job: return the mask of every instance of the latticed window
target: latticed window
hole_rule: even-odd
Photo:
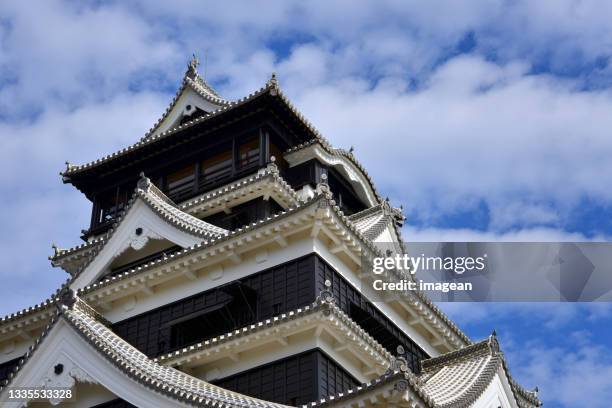
[[[258,165],[260,152],[259,139],[255,138],[240,145],[239,150],[239,168],[243,168],[251,166]]]
[[[232,171],[232,151],[230,146],[227,146],[227,148],[212,156],[208,157],[201,161],[200,168],[201,166],[201,180],[205,182],[212,182],[221,178],[231,175]]]
[[[177,201],[180,201],[193,193],[194,189],[195,173],[195,165],[189,165],[169,174],[166,179],[168,196]]]

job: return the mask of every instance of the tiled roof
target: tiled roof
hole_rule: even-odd
[[[85,256],[95,247],[103,242],[103,236],[101,236],[96,238],[73,247],[69,248],[60,248],[53,244],[52,247],[55,253],[47,258],[52,262],[55,267],[55,263],[72,257],[76,258],[80,258]]]
[[[53,296],[40,303],[2,317],[0,317],[0,326],[4,326],[19,319],[35,314],[35,313],[49,308],[56,303],[57,297]]]
[[[270,163],[264,168],[255,173],[217,189],[205,193],[200,196],[182,203],[178,206],[181,210],[186,212],[191,213],[193,209],[205,203],[229,194],[233,192],[237,192],[262,180],[269,179],[276,183],[279,192],[288,198],[289,202],[294,205],[298,204],[299,198],[295,190],[280,176],[278,168],[275,163]]]
[[[536,408],[542,405],[537,396],[537,392],[529,392],[517,386],[510,375],[502,353],[494,333],[487,339],[464,348],[438,357],[422,361],[422,373],[418,376],[409,371],[399,358],[393,369],[369,383],[344,392],[304,406],[304,407],[331,406],[342,401],[374,390],[391,382],[396,382],[396,389],[404,389],[408,386],[414,394],[420,396],[425,407],[436,408],[466,408],[470,406],[479,398],[489,385],[500,367],[503,367],[510,382],[513,393],[521,408]],[[399,381],[403,381],[403,386],[397,387]]]
[[[179,258],[185,257],[193,253],[218,244],[222,241],[227,240],[257,229],[267,224],[291,215],[316,203],[320,206],[326,206],[331,209],[341,223],[359,239],[364,246],[375,253],[380,253],[379,249],[366,238],[341,211],[333,199],[328,187],[324,185],[319,185],[317,194],[310,199],[300,203],[296,206],[262,220],[257,221],[231,232],[224,236],[212,239],[177,252],[165,258],[159,259],[120,274],[92,284],[82,289],[82,292],[89,292],[144,272],[163,263],[171,262]],[[438,317],[448,328],[442,328],[443,335],[447,336],[448,329],[455,335],[460,338],[463,344],[471,344],[470,340],[425,294],[414,290],[410,296],[406,295],[406,299],[413,304],[417,312],[425,314],[428,321],[432,322]],[[428,310],[434,313],[428,316]]]
[[[181,211],[188,214],[193,214],[195,209],[208,203],[212,203],[217,199],[229,196],[233,193],[240,193],[257,183],[262,181],[269,180],[273,182],[277,192],[283,196],[289,204],[296,205],[299,201],[299,197],[295,191],[280,175],[277,166],[271,163],[265,168],[259,170],[258,172],[201,195],[193,199],[188,200],[175,206]],[[49,258],[54,266],[60,265],[62,261],[69,259],[73,256],[78,259],[89,255],[96,247],[104,242],[106,233],[92,240],[71,248],[64,249],[53,246],[55,252]]]
[[[337,394],[328,396],[317,401],[302,405],[301,408],[328,407],[332,407],[336,405],[340,405],[347,400],[361,397],[366,401],[368,398],[367,394],[380,388],[391,385],[394,390],[404,392],[408,387],[423,405],[409,405],[416,407],[424,406],[434,408],[434,403],[423,391],[419,383],[419,378],[408,370],[396,369],[398,370],[390,370],[383,375],[367,383],[358,386]],[[383,401],[378,401],[383,403],[379,406],[385,406]],[[353,406],[363,406],[358,403]]]
[[[511,377],[495,334],[492,334],[489,338],[460,350],[434,358],[423,361],[421,379],[424,384],[423,390],[435,401],[436,408],[457,408],[468,407],[478,399],[490,384],[499,368],[503,368],[507,377],[511,383],[511,387],[516,399],[522,401],[525,408],[539,407],[541,403],[537,398],[537,392],[528,392],[518,386]],[[522,394],[526,394],[530,401],[521,398]]]
[[[155,362],[110,330],[94,311],[83,301],[77,298],[69,299],[63,294],[58,314],[62,317],[96,350],[105,358],[126,375],[150,389],[191,406],[238,407],[287,407],[283,405],[265,401],[250,397],[215,386],[170,367],[163,366]],[[2,392],[27,362],[58,320],[57,315],[14,370],[0,392]]]
[[[169,262],[189,256],[197,252],[216,245],[222,242],[245,234],[263,227],[268,224],[282,219],[309,207],[315,205],[319,208],[330,208],[338,221],[354,234],[364,247],[375,253],[380,253],[379,249],[374,246],[354,225],[342,212],[332,198],[329,188],[325,185],[320,185],[315,196],[293,207],[262,220],[253,223],[219,237],[213,238],[172,254],[164,258],[157,259],[139,267],[105,279],[82,288],[78,293],[83,294],[95,291],[104,287],[138,275]],[[415,291],[410,295],[406,295],[405,299],[414,307],[415,312],[421,315],[446,337],[454,335],[460,339],[461,344],[471,344],[470,339],[423,293]],[[65,284],[70,284],[76,275]]]
[[[173,253],[166,257],[155,260],[117,275],[112,276],[83,288],[78,293],[86,293],[144,272],[154,267],[173,261],[218,244],[223,241],[239,236],[257,229],[277,220],[281,219],[308,207],[319,199],[319,195],[288,209],[242,227],[230,232],[226,235],[214,238]]]
[[[135,194],[142,198],[154,211],[168,222],[187,233],[199,236],[203,238],[217,238],[228,234],[228,231],[201,220],[183,211],[162,192],[147,178],[143,175],[138,184]]]
[[[170,104],[162,115],[155,124],[146,134],[141,140],[146,140],[158,129],[161,124],[167,117],[175,106],[184,90],[188,87],[190,88],[204,99],[218,106],[226,106],[230,104],[230,102],[220,97],[218,93],[202,78],[197,71],[197,59],[194,58],[190,63],[180,86]]]
[[[100,244],[96,246],[89,256],[87,261],[80,266],[73,276],[74,279],[89,265],[106,245],[128,213],[133,206],[137,199],[141,199],[147,206],[168,223],[187,233],[201,238],[204,240],[210,240],[228,235],[229,231],[215,226],[190,215],[182,211],[147,178],[141,174],[141,179],[138,181],[137,186],[131,198],[122,213],[113,224],[112,228],[100,239]]]
[[[321,312],[326,316],[333,316],[349,328],[353,334],[357,336],[367,345],[363,352],[374,352],[385,357],[389,362],[392,358],[391,354],[379,343],[373,338],[336,305],[332,297],[319,296],[312,304],[265,320],[233,331],[161,356],[156,359],[161,363],[166,363],[181,357],[187,356],[217,345],[281,325],[288,322],[294,321],[306,316]]]
[[[400,209],[392,208],[386,200],[379,204],[349,216],[348,218],[363,235],[370,240],[375,240],[391,222],[394,227],[399,222],[403,222],[403,216]],[[396,230],[398,239],[402,239],[400,233]]]
[[[348,150],[333,147],[321,134],[317,134],[317,137],[286,150],[285,154],[290,154],[317,144],[323,148],[328,153],[334,156],[347,159],[350,162],[364,175],[376,197],[378,201],[382,201],[382,198],[378,192],[371,176],[360,162],[356,158],[353,152],[353,149]]]
[[[229,102],[220,108],[172,128],[158,134],[151,134],[140,140],[134,144],[115,152],[93,161],[82,165],[73,165],[68,163],[65,171],[60,173],[66,181],[72,175],[95,167],[99,165],[125,155],[183,130],[212,119],[241,106],[265,94],[274,94],[277,87],[276,81],[268,81],[265,86],[254,92],[240,99]]]
[[[118,368],[137,381],[154,390],[191,405],[202,406],[233,407],[284,407],[284,405],[269,402],[253,398],[215,386],[204,381],[188,375],[176,369],[161,365],[150,359],[137,349],[118,336],[101,322],[85,311],[80,305],[83,301],[77,301],[72,309],[63,306],[63,314],[84,338]]]

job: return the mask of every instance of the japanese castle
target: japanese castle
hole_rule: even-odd
[[[404,251],[401,241],[402,212],[382,197],[352,151],[334,148],[286,98],[275,75],[259,90],[235,102],[223,98],[198,74],[196,58],[190,62],[174,99],[156,124],[135,144],[84,165],[68,165],[61,174],[63,182],[71,184],[93,202],[90,227],[82,232],[83,244],[72,248],[55,248],[50,260],[70,277],[48,300],[0,319],[0,407],[44,406],[103,407],[432,407],[540,407],[537,391],[527,391],[513,380],[495,333],[479,342],[470,339],[422,293],[412,291],[377,302],[361,282],[363,261],[380,255],[379,242],[396,242],[397,251]],[[12,389],[70,389],[72,398],[55,394],[44,400],[15,400]]]

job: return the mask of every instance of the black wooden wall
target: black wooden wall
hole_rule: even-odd
[[[331,288],[338,306],[390,352],[395,355],[398,346],[402,345],[406,351],[405,356],[412,371],[416,373],[420,372],[420,360],[428,358],[427,354],[369,301],[328,264],[320,258],[316,258],[316,290],[318,294],[325,289],[325,281],[329,280],[332,284]]]
[[[240,288],[229,290],[237,300],[211,313],[205,312],[228,300],[230,296],[222,287],[206,291],[120,322],[113,325],[113,330],[124,339],[149,356],[157,356],[178,348],[219,335],[244,326],[313,303],[315,296],[314,280],[315,256],[309,255],[246,277],[241,282]],[[188,341],[179,342],[173,341],[173,331],[171,323],[188,315],[194,315],[204,313],[203,317],[192,322],[199,326],[199,336]],[[253,292],[256,298],[251,307],[255,313],[251,314],[240,292],[241,287],[247,299]],[[206,315],[211,315],[207,320]]]
[[[17,365],[18,365],[19,361],[22,357],[18,357],[18,358],[11,360],[5,362],[0,364],[0,385],[2,385],[3,384],[5,380],[7,380],[9,375]]]
[[[409,366],[415,372],[419,372],[419,360],[428,357],[426,353],[327,263],[315,254],[306,256],[243,278],[238,282],[201,293],[117,323],[112,327],[116,333],[149,356],[157,356],[187,345],[213,337],[261,320],[311,304],[323,289],[325,280],[332,281],[332,290],[338,306],[379,342],[393,354],[399,344],[405,348]],[[174,325],[193,326],[198,332],[185,334],[178,340],[172,322],[181,322]],[[235,301],[224,304],[233,295]],[[189,316],[194,316],[190,321]]]
[[[342,392],[359,385],[358,381],[318,348],[284,359],[273,362],[214,382],[221,387],[247,395],[266,400],[294,406],[311,402],[327,396]]]

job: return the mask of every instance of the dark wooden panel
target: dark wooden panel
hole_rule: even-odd
[[[22,357],[18,357],[18,358],[11,360],[5,362],[0,364],[0,386],[7,379],[9,375],[17,365],[18,365],[19,361]]]
[[[240,280],[241,285],[254,293],[254,301],[245,302],[244,299],[226,305],[218,306],[228,300],[227,285],[198,294],[117,323],[113,327],[116,333],[149,356],[156,356],[274,316],[312,303],[317,295],[324,289],[324,283],[327,278],[332,282],[332,289],[339,307],[388,350],[394,354],[398,346],[402,345],[406,351],[405,356],[412,370],[418,373],[421,360],[429,356],[357,290],[353,287],[322,259],[312,254],[251,275]],[[189,315],[195,316],[189,321],[176,321]],[[212,310],[208,316],[196,316],[198,312],[206,314],[206,310]]]
[[[204,219],[204,221],[219,227],[229,230],[234,230],[249,224],[266,218],[282,211],[282,207],[276,203],[273,199],[265,200],[261,197],[233,207],[230,213],[220,212]]]
[[[156,356],[274,316],[312,303],[315,298],[314,282],[315,258],[313,254],[286,263],[251,275],[236,282],[197,294],[114,324],[113,329],[117,334],[149,356]],[[243,298],[245,289],[255,298],[250,300]],[[177,322],[186,316],[193,316],[193,320]],[[191,326],[193,330],[185,331],[187,326]],[[228,302],[232,295],[235,300]],[[234,289],[227,289],[234,284]]]
[[[344,392],[357,386],[359,382],[332,359],[322,352],[317,353],[318,373],[318,397],[322,398]]]
[[[398,346],[402,345],[406,351],[405,356],[411,369],[417,374],[420,370],[420,360],[428,358],[427,354],[411,339],[392,322],[358,291],[328,264],[317,256],[317,264],[316,289],[319,294],[325,287],[324,282],[328,279],[332,284],[332,291],[339,307],[354,320],[367,332],[390,352],[394,355]]]
[[[358,385],[356,380],[334,361],[320,350],[316,349],[270,363],[214,382],[218,386],[254,397],[270,401],[291,405],[305,404],[335,393],[345,391]]]

